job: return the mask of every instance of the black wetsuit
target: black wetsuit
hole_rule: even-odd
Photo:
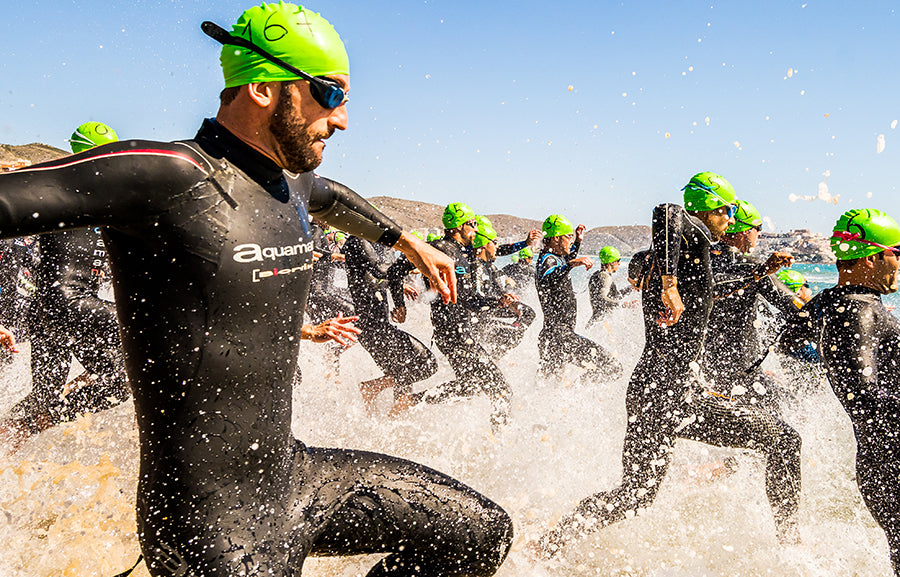
[[[410,575],[417,566],[419,575],[491,575],[505,556],[511,540],[511,522],[500,507],[461,483],[428,468],[393,457],[360,451],[308,448],[291,434],[291,382],[295,371],[312,262],[308,212],[332,226],[392,246],[401,230],[348,188],[310,173],[290,174],[213,121],[206,121],[193,141],[170,143],[135,141],[112,143],[80,154],[0,176],[0,234],[12,236],[87,226],[101,226],[108,250],[127,369],[133,391],[141,448],[137,509],[138,534],[151,575],[298,575],[307,555],[388,554],[368,575]]]
[[[800,437],[791,427],[767,413],[708,395],[696,386],[690,365],[699,361],[713,296],[713,280],[710,265],[710,233],[703,223],[677,205],[665,204],[654,208],[652,229],[653,249],[652,265],[643,278],[642,299],[646,344],[628,385],[626,396],[627,423],[623,451],[623,482],[612,490],[595,494],[581,501],[574,512],[563,518],[558,527],[545,536],[544,544],[552,551],[570,538],[625,518],[627,513],[649,507],[655,498],[668,467],[672,448],[677,438],[686,438],[722,446],[760,449],[766,456],[765,490],[781,529],[787,529],[783,522],[792,520],[799,504],[800,486]],[[662,301],[662,275],[675,276],[685,309],[679,321],[668,328],[658,326],[657,320],[665,307]]]
[[[525,333],[536,318],[535,310],[524,303],[516,302],[513,309],[490,307],[481,311],[477,330],[481,341],[489,351],[496,355],[503,355],[519,345]],[[499,301],[504,294],[509,293],[505,282],[506,278],[493,263],[476,258],[472,262],[472,273],[476,287],[476,292],[487,298]]]
[[[343,247],[349,288],[358,320],[356,324],[363,331],[358,336],[358,340],[385,374],[394,378],[394,396],[411,393],[412,384],[426,379],[436,373],[438,367],[436,358],[421,341],[396,327],[389,321],[389,306],[386,282],[389,266],[383,245],[374,244],[362,238],[350,236]]]
[[[887,536],[894,573],[900,576],[900,430],[900,321],[885,308],[877,291],[856,285],[828,288],[805,304],[799,316],[790,321],[778,345],[787,352],[812,346],[817,349],[825,365],[829,382],[852,423],[857,443],[856,458],[856,478],[864,502]]]
[[[597,381],[605,381],[617,378],[624,372],[621,363],[600,345],[576,333],[577,309],[576,297],[570,276],[571,267],[567,261],[576,258],[581,244],[576,240],[572,245],[568,256],[561,256],[545,251],[540,253],[536,272],[536,286],[544,318],[543,327],[539,335],[539,349],[541,373],[546,378],[555,378],[560,376],[566,364],[574,364],[587,369],[584,377]]]
[[[104,241],[99,226],[49,233],[38,237],[39,262],[33,271],[37,289],[30,308],[29,325],[35,329],[31,338],[32,392],[12,410],[18,424],[32,433],[59,422],[72,420],[81,413],[105,410],[126,400],[129,393],[122,355],[115,305],[98,297],[102,283],[110,280]],[[64,396],[63,392],[73,355],[92,376],[89,383]]]
[[[650,249],[645,249],[634,254],[628,264],[628,268],[627,272],[629,281],[633,281],[638,284],[637,290],[640,290],[640,280],[644,278],[649,272],[651,265],[651,260],[652,253]]]
[[[314,250],[322,255],[313,264],[309,296],[307,304],[307,312],[313,324],[318,324],[332,318],[342,315],[346,317],[354,315],[354,307],[349,293],[344,288],[335,286],[335,274],[338,268],[343,267],[343,263],[332,260],[332,254],[340,254],[335,248],[329,244],[324,231],[315,224],[311,224],[314,246]]]
[[[602,319],[607,313],[614,309],[619,307],[624,297],[625,293],[617,288],[611,273],[602,268],[590,276],[588,285],[589,291],[590,301],[592,308],[592,315],[586,326],[590,326]]]
[[[514,291],[518,293],[534,283],[535,277],[535,266],[533,262],[529,263],[522,259],[516,262],[508,264],[502,268],[502,273],[514,282]]]
[[[21,238],[5,239],[0,240],[0,323],[15,334],[18,341],[26,340],[28,336],[27,326],[27,313],[33,293],[26,296],[19,292],[20,279],[23,274],[33,279],[32,270],[34,262],[32,257],[33,249],[30,239]]]
[[[713,381],[715,391],[745,403],[753,404],[772,412],[780,413],[779,404],[786,391],[760,370],[758,365],[762,352],[757,328],[758,320],[757,310],[762,298],[788,317],[797,314],[801,303],[783,283],[773,275],[762,276],[758,281],[753,279],[765,272],[764,263],[728,245],[719,244],[712,247],[711,260],[717,297],[710,315],[706,340],[703,365],[705,375]]]
[[[459,397],[469,397],[482,392],[491,398],[493,406],[491,421],[495,428],[506,423],[508,419],[511,391],[503,374],[493,361],[491,356],[479,343],[474,327],[483,311],[497,308],[497,299],[478,294],[470,260],[463,247],[454,240],[443,238],[428,243],[452,258],[456,265],[457,287],[457,302],[444,304],[441,299],[435,299],[431,305],[431,318],[434,330],[434,342],[453,368],[456,379],[428,391],[424,398],[428,402],[440,402]],[[395,303],[403,303],[402,281],[415,267],[405,258],[401,257],[391,267],[388,273],[392,297]]]

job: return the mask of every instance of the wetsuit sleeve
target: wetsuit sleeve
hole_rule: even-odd
[[[382,260],[371,243],[362,241],[356,243],[354,258],[354,265],[369,273],[374,277],[380,279],[385,279],[389,278],[389,271],[392,264]],[[350,252],[345,255],[350,259]]]
[[[395,306],[400,307],[405,306],[403,287],[403,281],[415,267],[405,256],[401,256],[388,268],[386,276],[388,281],[391,295]]]
[[[191,148],[175,143],[160,143],[140,141],[125,141],[98,147],[85,152],[0,175],[0,237],[13,237],[88,226],[128,227],[133,216],[134,222],[146,222],[148,214],[158,214],[178,202],[191,187],[211,176],[211,168]]]
[[[374,208],[371,204],[349,188],[339,183],[323,177],[316,176],[310,196],[309,211],[312,216],[348,233],[370,241],[392,246],[399,240],[402,230],[394,221]]]
[[[592,302],[605,302],[614,305],[618,305],[621,299],[612,294],[612,289],[613,285],[612,276],[598,271],[591,278],[591,298]],[[597,278],[596,282],[593,280]]]
[[[528,246],[528,240],[524,240],[514,243],[506,244],[498,246],[496,252],[497,256],[504,256],[519,252],[519,251]]]
[[[794,317],[803,304],[784,283],[772,275],[763,278],[758,281],[759,292],[768,302],[774,306],[788,318]]]
[[[576,240],[572,244],[570,248],[570,252],[568,257],[570,260],[577,257],[581,247],[581,242]]]
[[[674,204],[663,204],[656,207],[653,212],[651,232],[653,245],[657,263],[660,269],[660,274],[666,276],[673,276],[677,274],[680,251],[680,247],[684,225],[684,221],[687,216],[683,208]]]
[[[785,327],[777,341],[776,349],[782,354],[790,356],[809,362],[820,362],[820,358],[818,353],[819,339],[821,332],[819,305],[820,298],[817,296],[804,305],[802,309],[796,314],[789,316]]]

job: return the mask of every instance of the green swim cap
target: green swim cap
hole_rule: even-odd
[[[438,234],[434,233],[429,233],[426,238],[426,242],[431,242],[438,239],[442,238],[442,236]]]
[[[445,229],[454,229],[460,227],[465,223],[476,218],[474,211],[467,204],[455,202],[450,204],[446,207],[442,217],[442,223]]]
[[[598,255],[601,263],[604,264],[609,264],[621,260],[621,256],[619,251],[615,247],[611,246],[606,246],[601,248]]]
[[[331,24],[318,14],[295,4],[280,2],[266,4],[246,10],[232,27],[231,34],[248,40],[268,52],[312,76],[326,76],[340,74],[349,74],[349,60],[343,43]],[[254,83],[276,81],[293,81],[301,78],[249,50],[231,45],[223,45],[220,57],[226,88]]]
[[[835,225],[830,243],[831,250],[838,260],[847,260],[871,256],[892,248],[900,244],[900,225],[891,217],[882,211],[875,209],[854,209],[845,213],[840,217]]]
[[[723,176],[710,172],[702,172],[693,176],[684,188],[684,206],[686,210],[698,212],[714,210],[720,207],[735,204],[736,200],[736,194],[732,186]]]
[[[91,121],[84,123],[77,128],[72,134],[69,140],[72,151],[76,154],[100,145],[118,141],[118,137],[114,130],[104,123]]]
[[[425,239],[425,235],[420,231],[414,231],[416,230],[412,231],[412,234],[421,240],[423,240]]]
[[[574,232],[574,228],[570,221],[561,215],[556,214],[548,217],[543,223],[542,230],[545,234],[545,238],[551,238],[571,234]]]
[[[497,234],[494,229],[490,220],[486,217],[480,216],[476,216],[475,219],[478,222],[476,235],[472,243],[472,247],[476,249],[481,248],[497,238]]]
[[[725,233],[732,234],[752,229],[762,224],[762,219],[758,210],[749,202],[742,200],[737,200],[736,203],[738,207],[735,213],[735,223],[729,226]]]
[[[777,272],[777,276],[793,293],[798,293],[803,286],[806,285],[806,279],[800,272],[790,269],[782,269]]]
[[[533,252],[531,248],[527,247],[525,247],[518,252],[518,257],[524,259],[533,257]]]
[[[517,253],[510,256],[511,260],[512,263],[516,263],[519,261],[519,257]]]

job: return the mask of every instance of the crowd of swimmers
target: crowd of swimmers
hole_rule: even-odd
[[[207,21],[202,30],[221,44],[225,88],[216,118],[205,120],[195,138],[171,143],[119,140],[112,128],[96,121],[80,125],[70,139],[74,155],[0,175],[0,230],[8,240],[0,259],[3,274],[0,342],[15,351],[17,338],[31,343],[32,390],[3,421],[4,449],[10,450],[50,426],[133,398],[142,447],[137,509],[141,552],[152,575],[298,575],[307,555],[383,554],[368,575],[493,575],[504,561],[513,539],[512,521],[500,505],[452,478],[411,461],[352,449],[309,447],[291,434],[291,387],[300,385],[299,339],[344,345],[357,339],[384,375],[359,384],[362,402],[371,413],[380,392],[392,390],[391,418],[404,415],[414,406],[485,394],[491,401],[490,427],[499,435],[508,429],[515,390],[497,364],[536,323],[539,377],[555,383],[573,365],[582,383],[611,382],[628,375],[622,482],[584,498],[548,532],[527,545],[535,560],[558,557],[566,544],[652,505],[678,438],[757,451],[765,457],[764,485],[781,543],[798,542],[801,436],[783,418],[786,389],[760,368],[770,349],[794,363],[822,366],[853,424],[857,442],[857,481],[865,503],[887,536],[894,572],[900,575],[900,512],[896,503],[900,359],[900,322],[882,305],[881,296],[897,290],[900,224],[879,209],[851,209],[837,219],[830,242],[838,266],[838,285],[814,295],[787,253],[753,256],[763,222],[759,210],[718,173],[700,172],[686,180],[680,203],[662,203],[652,211],[650,247],[631,256],[625,286],[614,281],[623,257],[615,246],[605,246],[587,283],[592,310],[588,326],[603,322],[616,307],[641,307],[645,344],[635,367],[624,366],[617,353],[576,332],[578,313],[572,271],[594,268],[594,258],[580,254],[587,228],[555,213],[517,242],[502,244],[492,222],[462,202],[446,205],[438,234],[422,239],[400,227],[348,187],[315,174],[327,137],[347,127],[348,60],[342,41],[324,17],[293,4],[277,3],[245,10],[230,33]],[[440,362],[430,346],[400,328],[407,319],[407,301],[429,302],[433,344],[453,370],[454,379],[431,387],[419,385],[437,373]],[[779,339],[761,334],[758,313],[765,300]],[[72,358],[83,364],[87,374],[69,381]],[[336,266],[346,269],[346,289],[334,283]],[[326,345],[324,352],[336,364],[342,347]],[[522,300],[535,290],[541,315]],[[495,260],[507,254],[515,261],[500,269]],[[116,302],[101,295],[111,280]]]

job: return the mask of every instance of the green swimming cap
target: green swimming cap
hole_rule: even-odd
[[[517,253],[510,256],[511,260],[512,263],[516,263],[519,261],[519,257]]]
[[[619,250],[612,246],[606,246],[601,248],[598,255],[601,263],[603,264],[607,264],[615,262],[621,260],[621,256]]]
[[[806,285],[806,279],[800,272],[790,269],[782,269],[777,272],[777,276],[793,293],[798,293],[803,286]]]
[[[702,172],[693,176],[684,188],[684,206],[686,210],[698,212],[712,210],[736,203],[736,194],[732,186],[723,176],[710,172]]]
[[[438,239],[442,238],[441,235],[434,233],[429,233],[426,238],[426,242],[431,242]]]
[[[423,240],[425,239],[425,235],[420,231],[414,231],[416,230],[412,231],[412,234],[421,240]]]
[[[248,40],[275,56],[313,76],[326,76],[340,74],[349,74],[349,60],[343,43],[331,24],[318,14],[295,4],[280,2],[266,4],[246,10],[232,28],[231,34]],[[223,45],[220,57],[226,88],[261,82],[299,80],[298,76],[285,70],[252,51],[232,45]]]
[[[758,210],[749,202],[742,200],[737,200],[736,203],[738,207],[734,217],[736,222],[729,226],[725,233],[732,234],[752,229],[762,224],[762,219]]]
[[[472,247],[476,249],[481,248],[497,238],[497,234],[494,229],[490,220],[486,217],[480,216],[476,216],[475,219],[478,222],[476,235],[472,243]]]
[[[69,140],[72,151],[76,154],[100,145],[118,141],[118,137],[114,130],[104,123],[91,121],[80,125],[72,134]]]
[[[473,210],[466,204],[456,202],[450,204],[446,207],[442,217],[442,223],[445,229],[454,229],[460,227],[466,222],[475,219],[476,216]]]
[[[545,234],[545,238],[551,238],[571,234],[574,232],[574,228],[570,221],[561,215],[556,214],[550,216],[543,222],[542,229]]]
[[[524,259],[533,257],[533,252],[531,248],[527,247],[525,247],[518,252],[518,257]]]
[[[841,215],[834,228],[830,243],[831,250],[839,260],[847,260],[871,256],[900,244],[900,225],[891,217],[882,211],[875,209],[853,209]]]

